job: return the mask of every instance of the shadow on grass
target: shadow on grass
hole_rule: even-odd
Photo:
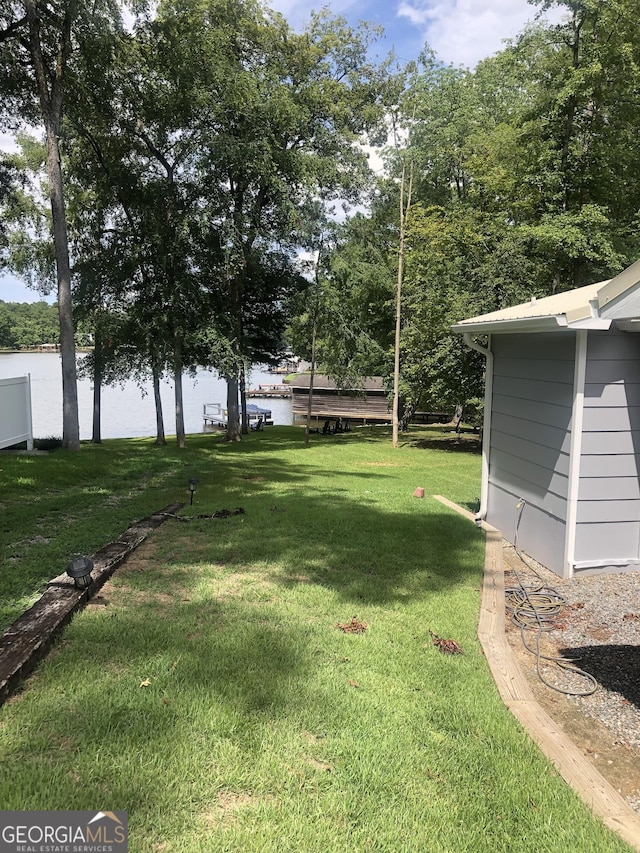
[[[204,774],[210,785],[228,753],[230,761],[259,761],[264,748],[265,728],[317,701],[327,706],[307,684],[314,664],[306,633],[281,620],[267,609],[254,606],[248,619],[246,607],[227,601],[223,608],[178,599],[169,609],[158,602],[128,606],[122,602],[75,621],[37,678],[32,695],[38,697],[24,710],[20,727],[12,727],[11,753],[20,760],[20,782],[9,782],[0,770],[0,790],[18,809],[45,803],[48,808],[93,808],[92,803],[105,798],[137,816],[138,824],[149,810],[158,814],[176,809],[176,768],[186,755],[197,755],[197,764],[184,789],[188,798],[191,783],[198,788]],[[167,583],[165,588],[180,596],[186,593],[181,583]],[[66,768],[50,785],[51,766]]]
[[[424,601],[424,615],[430,612],[430,597],[479,580],[479,531],[453,513],[397,513],[389,526],[383,513],[366,506],[352,508],[347,521],[340,501],[323,518],[323,526],[307,526],[302,537],[291,536],[300,518],[314,510],[314,500],[269,517],[268,537],[259,513],[223,520],[199,521],[162,528],[148,555],[118,570],[108,606],[95,605],[67,631],[38,687],[38,710],[32,726],[43,725],[43,733],[68,732],[74,740],[99,743],[109,756],[143,753],[147,743],[155,752],[161,742],[168,759],[193,733],[193,717],[214,720],[200,735],[217,743],[241,734],[245,744],[265,721],[317,706],[339,723],[342,711],[333,694],[321,695],[311,676],[319,663],[333,656],[342,641],[334,623],[367,607],[398,606]],[[310,609],[308,619],[289,619],[287,610],[276,610],[279,590],[300,586],[327,588],[338,594],[333,620]],[[25,730],[22,747],[38,763],[43,748],[33,731]],[[150,798],[149,780],[143,770],[134,783]],[[83,687],[67,693],[65,683],[76,684],[81,671]],[[331,545],[327,548],[325,524],[333,527]],[[209,574],[220,563],[219,581]],[[270,567],[270,554],[278,561],[278,567]],[[203,583],[214,592],[203,596]],[[85,795],[98,795],[89,785]],[[251,744],[251,750],[260,751],[260,743]],[[127,802],[136,794],[128,788]]]
[[[149,455],[184,491],[188,475],[201,479],[193,507],[185,506],[188,524],[170,520],[116,573],[111,591],[112,606],[94,607],[72,623],[50,660],[38,672],[33,691],[25,691],[25,725],[13,728],[12,748],[22,764],[26,790],[10,795],[29,807],[45,801],[48,808],[91,808],[108,794],[109,802],[126,805],[138,819],[151,808],[157,814],[172,809],[175,790],[166,789],[163,769],[190,749],[193,738],[202,743],[195,772],[206,773],[208,756],[237,752],[258,763],[272,726],[297,713],[313,731],[313,719],[339,727],[349,701],[350,652],[345,643],[364,649],[369,637],[345,639],[334,623],[382,606],[394,609],[377,618],[393,636],[395,620],[414,621],[420,631],[434,612],[452,611],[456,587],[468,587],[462,598],[471,611],[477,598],[467,590],[480,584],[483,535],[474,525],[430,499],[413,499],[415,463],[368,450],[362,456],[330,451],[346,439],[339,435],[307,455],[290,433],[266,432],[245,443],[227,446],[216,437],[199,438],[183,456],[171,450]],[[66,768],[49,794],[38,790],[49,770],[42,765],[62,751]],[[242,505],[246,513],[226,519],[199,519],[195,516]],[[457,466],[449,458],[432,477],[435,489]],[[466,616],[453,611],[450,625],[433,625],[445,632]],[[112,767],[105,790],[101,762]],[[356,436],[347,441],[370,443],[368,437]],[[142,461],[150,451],[142,446]],[[300,586],[300,599],[291,595]]]
[[[29,597],[63,569],[72,557],[91,552],[124,531],[128,524],[172,500],[185,500],[185,516],[244,506],[248,514],[235,527],[216,521],[192,521],[188,537],[200,536],[206,544],[206,559],[234,566],[247,564],[256,559],[285,565],[284,577],[306,576],[321,584],[335,586],[346,599],[379,601],[406,598],[416,586],[415,575],[430,570],[453,584],[461,577],[457,556],[473,550],[478,531],[452,513],[426,514],[417,501],[409,511],[403,501],[416,485],[399,484],[392,469],[403,467],[387,461],[388,469],[373,461],[351,461],[347,471],[342,466],[342,447],[386,443],[387,433],[373,427],[346,435],[311,437],[321,440],[304,448],[302,428],[276,427],[250,435],[241,443],[228,443],[219,435],[189,436],[186,452],[171,446],[157,449],[149,439],[111,442],[73,454],[63,451],[6,470],[6,478],[21,471],[26,484],[13,486],[15,498],[4,507],[4,541],[12,546],[8,554],[13,570],[0,577],[1,614],[5,627],[17,616]],[[200,481],[193,508],[188,505],[187,477],[196,476]],[[374,504],[383,496],[389,511]],[[28,536],[14,532],[22,525]],[[222,529],[234,535],[218,536]],[[468,552],[464,562],[475,561]],[[315,488],[308,494],[311,477]]]
[[[224,520],[195,520],[176,531],[173,555],[170,559],[177,567],[185,563],[194,566],[217,564],[229,572],[251,572],[254,565],[259,565],[272,572],[272,581],[288,586],[310,583],[333,589],[351,607],[366,604],[382,605],[405,602],[479,579],[483,534],[464,518],[445,511],[395,513],[391,518],[371,507],[335,500],[330,510],[319,499],[285,500],[267,510],[246,504],[245,514]],[[142,590],[151,582],[143,575],[128,577],[128,583]]]
[[[443,436],[442,438],[424,439],[418,439],[411,443],[418,449],[431,450],[438,450],[448,452],[478,454],[482,453],[482,447],[480,442],[477,437]]]
[[[572,660],[581,668],[593,676],[599,684],[608,690],[621,694],[628,701],[640,709],[640,647],[633,645],[599,645],[568,648],[564,648],[559,651],[562,656]]]

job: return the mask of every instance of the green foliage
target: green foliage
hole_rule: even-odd
[[[329,228],[324,235],[315,282],[300,294],[290,327],[290,341],[295,352],[302,357],[311,360],[310,344],[314,320],[316,328],[316,362],[320,371],[332,377],[345,387],[358,387],[363,377],[385,374],[388,369],[388,348],[392,331],[393,293],[389,285],[389,270],[383,229],[376,229],[374,221],[357,214],[342,227]]]
[[[42,301],[34,303],[8,303],[0,300],[0,348],[12,349],[31,348],[44,344],[59,344],[59,324],[57,307]]]
[[[69,207],[75,253],[75,316],[95,324],[96,337],[102,327],[114,345],[104,350],[106,376],[131,369],[137,352],[136,372],[169,369],[177,374],[199,362],[235,377],[245,363],[255,360],[278,361],[284,349],[284,329],[292,296],[302,285],[292,257],[303,242],[305,207],[321,186],[325,198],[358,198],[366,179],[366,157],[357,143],[382,117],[378,91],[383,74],[366,62],[366,51],[373,35],[366,26],[357,31],[325,12],[315,16],[305,34],[292,33],[283,18],[248,0],[235,3],[191,0],[159,3],[155,13],[142,19],[131,36],[122,34],[110,44],[109,58],[94,71],[86,57],[78,57],[75,80],[78,109],[66,126]]]
[[[333,288],[333,327],[326,332],[329,354],[322,357],[336,376],[368,363],[348,342],[360,339],[384,375],[390,376],[392,322],[388,306],[398,271],[400,175],[403,163],[413,163],[413,203],[409,214],[402,289],[401,392],[407,409],[448,407],[481,394],[483,361],[450,332],[450,326],[462,319],[613,276],[640,256],[638,217],[640,206],[640,140],[636,128],[640,102],[640,53],[634,4],[629,0],[604,3],[591,1],[547,4],[568,7],[567,21],[558,25],[535,23],[497,55],[481,62],[474,71],[440,65],[427,46],[417,68],[407,69],[404,89],[389,105],[395,145],[386,152],[390,176],[379,181],[369,217],[345,228],[325,266]],[[370,293],[363,281],[383,283],[387,301],[379,296],[373,302],[380,325],[365,323],[352,305],[366,306]]]

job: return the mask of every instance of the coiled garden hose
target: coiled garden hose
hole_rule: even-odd
[[[542,633],[553,630],[554,621],[566,605],[566,600],[553,588],[543,586],[532,588],[525,587],[518,576],[518,587],[505,589],[505,602],[507,611],[510,612],[512,622],[519,628],[523,645],[536,659],[536,670],[539,678],[546,686],[565,695],[578,696],[589,696],[596,692],[598,685],[594,677],[575,665],[570,659],[542,654],[540,647]],[[541,665],[542,661],[555,663],[558,668],[574,676],[586,679],[588,685],[582,690],[560,687],[550,682],[544,675]],[[535,631],[535,649],[527,643],[526,630]]]
[[[537,587],[526,587],[515,569],[513,570],[519,585],[505,590],[505,605],[511,616],[511,620],[520,630],[522,642],[526,650],[536,656],[536,669],[539,679],[549,688],[565,695],[583,697],[594,694],[599,687],[595,677],[578,667],[569,659],[561,657],[543,655],[540,648],[542,633],[551,631],[555,627],[554,622],[567,604],[566,599],[552,587],[542,585]],[[553,663],[566,673],[586,680],[587,686],[581,690],[560,687],[552,683],[544,676],[541,666],[542,661]],[[536,569],[528,563],[518,546],[518,530],[525,503],[521,498],[516,507],[515,539],[514,546],[516,553],[522,562],[542,581]],[[524,633],[528,630],[535,631],[536,635],[535,649],[528,644]]]

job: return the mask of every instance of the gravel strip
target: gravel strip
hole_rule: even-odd
[[[563,580],[525,555],[523,565],[512,545],[504,542],[505,587],[517,587],[518,581],[528,587],[544,585],[553,589],[565,599],[566,606],[554,621],[552,630],[545,632],[542,645],[551,654],[558,652],[594,677],[598,685],[596,692],[588,696],[569,696],[570,700],[585,717],[596,720],[610,731],[613,744],[620,744],[637,751],[640,761],[640,572],[579,577]],[[543,676],[553,683],[578,690],[588,687],[587,682],[566,674],[553,663],[541,667]],[[629,805],[640,812],[640,792],[625,799]],[[526,631],[527,642],[535,647],[535,631]]]

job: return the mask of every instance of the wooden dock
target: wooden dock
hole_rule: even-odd
[[[205,403],[203,406],[203,422],[205,427],[209,426],[211,427],[226,428],[228,424],[228,410],[219,403]],[[262,409],[255,405],[247,405],[247,415],[249,422],[256,422],[261,418],[263,425],[273,425],[272,414],[271,410],[267,409]]]
[[[203,406],[203,420],[204,426],[212,426],[226,428],[227,424],[227,410],[222,408],[222,405],[218,403],[205,403]]]
[[[362,381],[362,388],[357,390],[340,388],[331,377],[315,373],[313,385],[311,417],[318,420],[333,418],[348,419],[365,423],[390,423],[392,418],[382,377],[370,377]],[[299,374],[291,380],[292,396],[292,412],[294,420],[306,418],[309,406],[310,374]]]
[[[291,389],[289,385],[281,384],[260,384],[257,389],[251,389],[246,392],[247,397],[270,398],[291,398]]]

